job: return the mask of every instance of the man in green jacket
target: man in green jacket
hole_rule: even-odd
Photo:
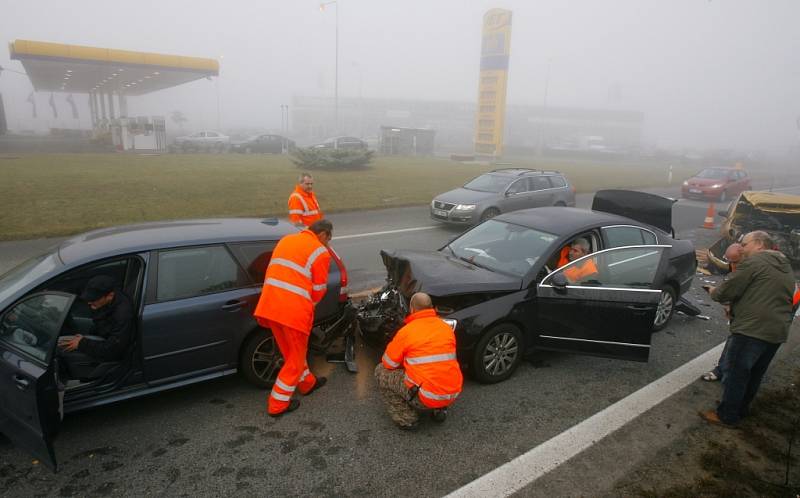
[[[709,288],[712,300],[731,305],[730,337],[728,347],[728,370],[723,381],[724,391],[718,409],[701,412],[701,416],[710,423],[734,425],[747,415],[749,405],[758,391],[762,378],[781,343],[786,342],[792,319],[792,297],[794,290],[794,281],[792,269],[788,260],[782,253],[772,250],[773,244],[767,232],[755,231],[745,235],[741,242],[744,259],[726,281],[717,288]]]

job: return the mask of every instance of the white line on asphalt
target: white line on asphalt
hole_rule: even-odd
[[[446,497],[505,497],[515,493],[625,425],[632,420],[697,380],[718,358],[725,343],[722,343],[659,379],[633,393],[589,418],[503,465],[451,493]]]
[[[359,234],[355,234],[340,236],[334,236],[333,242],[345,239],[357,238],[391,234],[409,232],[427,230],[438,228],[440,227],[437,224],[432,226],[428,226],[409,228],[393,230],[373,232]]]

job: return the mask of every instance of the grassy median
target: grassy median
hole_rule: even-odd
[[[24,239],[72,234],[94,228],[154,220],[218,217],[285,215],[287,198],[299,171],[286,156],[225,154],[169,155],[85,154],[26,154],[22,155],[0,155],[0,240]],[[488,165],[462,164],[443,159],[379,157],[364,171],[315,171],[316,191],[325,212],[398,206],[428,203],[434,195],[461,185],[468,179],[492,168]],[[610,187],[647,187],[667,185],[667,166],[576,161],[546,161],[515,159],[512,166],[558,169],[565,172],[580,192]],[[696,167],[676,167],[673,173],[674,184],[695,171]]]

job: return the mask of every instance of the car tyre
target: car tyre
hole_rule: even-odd
[[[566,207],[566,205],[563,201],[559,201],[555,203],[554,206],[559,207]]]
[[[272,386],[283,363],[283,358],[271,331],[260,327],[247,338],[241,351],[239,365],[239,370],[247,381],[259,388],[268,388]]]
[[[661,294],[652,329],[654,332],[664,329],[668,324],[674,314],[677,302],[677,294],[673,287],[667,285],[661,289]]]
[[[487,384],[500,382],[509,378],[520,364],[523,356],[523,338],[520,329],[511,323],[504,323],[493,326],[485,333],[478,342],[475,347],[471,364],[471,372],[476,381]]]
[[[483,222],[495,217],[500,214],[500,211],[496,208],[488,208],[481,214],[480,221]]]

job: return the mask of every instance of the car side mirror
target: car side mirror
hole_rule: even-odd
[[[553,276],[550,281],[551,284],[557,292],[561,293],[565,293],[567,289],[568,282],[565,276],[562,271],[562,273],[558,273]]]

